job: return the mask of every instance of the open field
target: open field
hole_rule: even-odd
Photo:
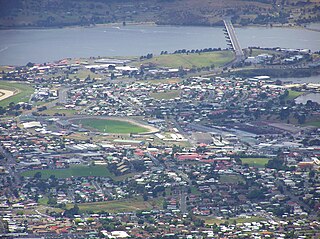
[[[101,119],[97,119],[93,118],[91,119],[87,118],[85,119],[77,120],[77,124],[82,124],[83,126],[91,128],[107,133],[123,134],[136,133],[145,133],[150,132],[148,131],[150,130],[145,127],[126,121],[117,120]]]
[[[42,111],[41,113],[50,115],[54,115],[55,113],[60,114],[65,114],[66,116],[70,116],[75,114],[76,112],[77,114],[77,110],[73,109],[67,109],[62,106],[55,106],[55,107]]]
[[[314,126],[320,128],[320,120],[316,121],[311,121],[306,123],[306,125]]]
[[[57,207],[53,207],[46,205],[41,205],[43,204],[39,205],[34,208],[19,210],[14,211],[19,214],[20,213],[24,215],[30,215],[39,214],[38,212],[42,213],[43,214],[47,214],[47,215],[51,213],[51,212],[60,213],[64,211],[63,209]]]
[[[2,88],[2,90],[11,91],[15,93],[11,96],[0,101],[0,106],[5,107],[9,105],[12,102],[16,103],[21,102],[28,102],[31,94],[34,92],[33,88],[29,85],[21,83],[16,83],[5,81],[0,81],[0,93]]]
[[[137,198],[137,199],[110,201],[105,202],[85,203],[77,204],[82,212],[87,211],[91,211],[96,212],[105,211],[114,213],[119,212],[128,212],[133,211],[142,210],[161,209],[163,200],[161,198],[159,199],[151,199],[147,201],[145,201],[141,198]],[[68,209],[74,206],[70,204],[66,206]]]
[[[281,55],[282,53],[278,51],[272,50],[255,49],[254,49],[252,49],[252,53],[251,56],[255,56],[254,57],[259,55],[262,54],[277,55]]]
[[[41,172],[41,177],[45,179],[50,177],[52,175],[57,176],[55,177],[59,178],[78,177],[98,176],[105,177],[109,177],[111,178],[115,176],[105,167],[99,166],[71,166],[70,168],[64,169],[43,170],[32,170],[23,172],[21,175],[27,177],[33,177],[37,172]]]
[[[248,164],[250,166],[254,166],[259,168],[263,168],[267,164],[270,159],[268,158],[241,158],[242,164]]]
[[[126,179],[135,175],[135,173],[130,173],[118,176],[116,176],[111,172],[104,166],[90,166],[78,165],[76,166],[71,166],[70,168],[64,169],[42,170],[31,170],[21,173],[22,176],[27,177],[33,177],[37,172],[41,172],[41,177],[45,179],[49,178],[52,174],[53,175],[58,178],[79,177],[88,177],[92,176],[101,177],[108,177],[114,180],[115,181],[122,181]],[[45,201],[47,199],[43,199],[45,203]]]
[[[181,67],[186,68],[191,68],[193,67],[198,68],[205,67],[209,67],[214,64],[216,67],[221,66],[233,60],[234,54],[230,51],[219,51],[217,52],[212,52],[197,54],[199,53],[187,54],[174,54],[162,55],[151,58],[153,59],[145,60],[138,63],[140,64],[151,63],[155,64],[159,66],[177,68]]]
[[[196,188],[198,187],[192,186],[191,187],[191,194],[196,195],[201,195],[201,192]]]
[[[150,96],[151,97],[159,100],[166,99],[166,100],[170,99],[174,99],[180,96],[180,92],[182,91],[179,90],[170,90],[172,91],[163,92],[151,93]]]
[[[298,97],[304,93],[305,92],[300,92],[292,90],[288,90],[289,92],[289,94],[286,98],[286,100],[292,100]]]

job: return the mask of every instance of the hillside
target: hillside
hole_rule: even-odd
[[[182,25],[222,25],[221,19],[226,16],[232,17],[232,21],[242,25],[255,24],[266,24],[289,23],[299,24],[314,21],[320,21],[320,0],[209,0],[44,0],[40,1],[36,0],[0,0],[0,27],[59,27],[79,25],[85,25],[126,22],[155,22],[159,24]]]

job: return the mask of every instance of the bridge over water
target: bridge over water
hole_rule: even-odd
[[[236,60],[239,61],[244,59],[244,53],[237,38],[235,30],[231,21],[231,20],[226,19],[224,20],[223,20],[225,27],[224,31],[225,29],[226,36],[228,43],[232,48],[234,51],[236,56]]]

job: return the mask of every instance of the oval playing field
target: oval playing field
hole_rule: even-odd
[[[109,119],[87,118],[84,119],[80,119],[75,122],[78,124],[83,126],[81,127],[84,127],[94,129],[100,131],[100,132],[118,134],[125,134],[134,133],[139,134],[150,133],[156,130],[152,127],[145,125],[132,121],[127,120]]]

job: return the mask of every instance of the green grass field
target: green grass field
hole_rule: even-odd
[[[34,92],[34,89],[29,85],[21,83],[15,83],[7,81],[0,81],[0,89],[1,89],[13,91],[19,92],[18,93],[10,97],[0,101],[0,106],[5,107],[9,105],[12,102],[16,103],[21,102],[28,102],[31,94]]]
[[[252,55],[250,56],[257,56],[261,54],[267,54],[272,55],[272,54],[276,55],[280,55],[283,54],[279,52],[274,50],[270,50],[256,49],[252,49]]]
[[[314,126],[320,128],[320,120],[318,121],[311,121],[306,123],[306,125]]]
[[[221,66],[233,60],[234,54],[230,51],[219,51],[217,52],[213,52],[197,54],[198,53],[190,54],[172,54],[156,56],[151,59],[143,61],[139,63],[151,63],[155,64],[159,66],[167,67],[180,68],[178,67],[189,68],[195,67],[197,68],[206,67],[210,66],[214,64],[216,67]]]
[[[267,158],[241,158],[242,164],[249,164],[247,165],[256,167],[261,168],[265,167],[265,166],[268,162],[271,159]]]
[[[165,99],[169,100],[167,99],[174,99],[180,96],[180,92],[182,91],[179,90],[170,90],[172,91],[162,92],[152,93],[151,92],[150,97],[160,100]]]
[[[93,119],[92,119],[84,119],[77,121],[78,124],[82,124],[83,126],[88,127],[107,133],[113,133],[117,134],[118,133],[122,134],[137,133],[144,133],[148,132],[148,129],[141,126],[139,126],[129,122],[116,120]]]
[[[289,94],[286,98],[286,100],[293,100],[303,94],[305,92],[301,92],[290,90],[289,89]]]
[[[61,106],[56,106],[47,110],[42,111],[41,113],[50,115],[54,115],[56,113],[61,114],[65,114],[66,116],[70,116],[75,114],[78,111],[74,109],[66,109]]]
[[[191,194],[196,195],[200,195],[201,193],[198,189],[197,187],[193,186],[191,186]]]
[[[129,212],[133,211],[142,210],[161,209],[163,204],[163,200],[162,198],[156,199],[149,199],[148,201],[144,201],[141,197],[136,199],[111,201],[104,202],[86,203],[77,204],[81,212],[89,211],[98,212],[105,211],[113,213],[122,212]],[[72,204],[68,204],[67,207],[68,209],[74,206]]]
[[[76,177],[82,177],[95,176],[108,177],[113,178],[114,176],[106,167],[102,166],[71,166],[70,168],[64,169],[44,170],[32,170],[23,172],[21,175],[27,177],[33,177],[37,172],[41,172],[41,174],[42,178],[46,179],[50,177],[52,175],[56,176],[58,178],[68,178],[73,176]]]

